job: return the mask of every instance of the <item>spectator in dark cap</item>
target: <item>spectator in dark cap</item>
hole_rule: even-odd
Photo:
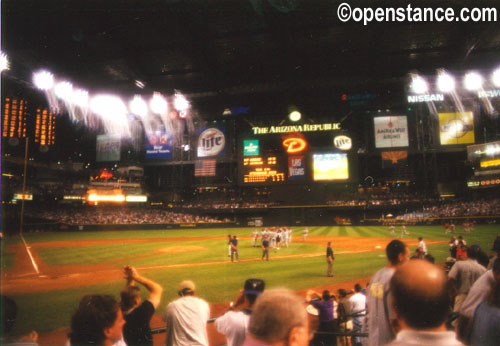
[[[252,308],[258,296],[264,291],[265,285],[264,280],[251,278],[246,280],[243,288],[239,293],[234,303],[230,306],[230,310],[220,317],[215,320],[215,327],[218,332],[226,336],[228,346],[239,346],[244,343]]]

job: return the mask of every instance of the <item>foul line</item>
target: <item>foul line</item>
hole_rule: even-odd
[[[38,267],[32,255],[22,234],[20,236],[24,244],[26,250],[30,258],[32,264],[38,276],[40,273]]]

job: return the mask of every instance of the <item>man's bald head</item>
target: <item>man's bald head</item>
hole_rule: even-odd
[[[424,260],[414,260],[402,264],[396,271],[391,280],[391,289],[394,299],[394,306],[398,316],[401,319],[411,328],[416,329],[429,329],[438,327],[444,323],[449,313],[450,300],[447,279],[442,269]]]
[[[250,319],[248,329],[250,334],[257,339],[271,344],[308,345],[308,318],[303,299],[300,298],[291,291],[283,289],[268,290],[258,297],[253,309]],[[302,329],[299,336],[295,330],[298,328]],[[292,331],[294,340],[291,342],[291,335]]]

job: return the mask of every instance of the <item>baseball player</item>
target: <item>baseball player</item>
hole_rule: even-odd
[[[256,245],[258,236],[258,232],[257,229],[254,229],[252,234],[253,238],[252,245],[254,248]]]

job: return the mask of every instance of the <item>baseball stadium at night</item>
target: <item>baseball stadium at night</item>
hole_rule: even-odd
[[[500,344],[500,53],[500,30],[497,1],[473,1],[261,0],[106,0],[4,0],[1,4],[1,183],[2,213],[0,235],[0,345],[192,345],[217,346],[496,345]]]

